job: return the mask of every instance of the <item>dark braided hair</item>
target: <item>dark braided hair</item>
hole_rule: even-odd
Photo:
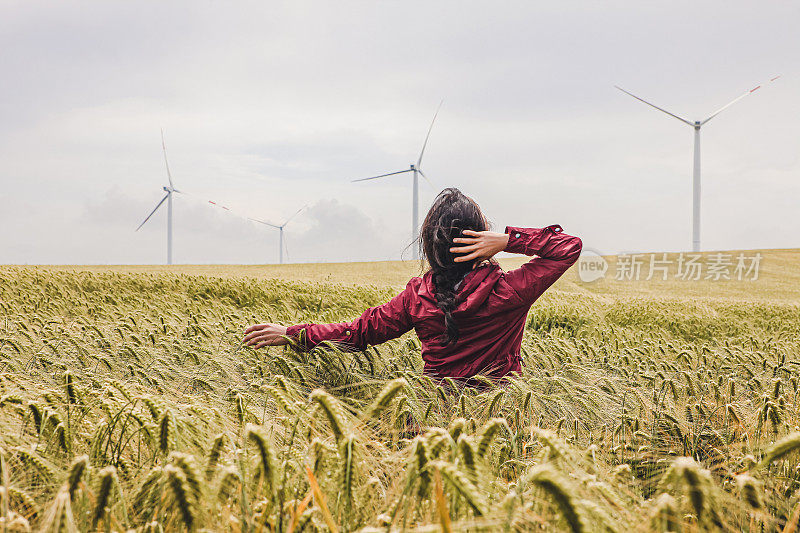
[[[454,246],[453,239],[462,235],[463,230],[484,231],[488,230],[488,223],[476,202],[456,188],[446,188],[438,195],[428,213],[420,231],[420,246],[422,257],[429,262],[437,306],[444,314],[445,332],[439,339],[444,346],[457,342],[459,334],[458,326],[452,314],[460,302],[456,297],[456,286],[474,266],[475,261],[455,262],[454,258],[458,255],[449,251]]]

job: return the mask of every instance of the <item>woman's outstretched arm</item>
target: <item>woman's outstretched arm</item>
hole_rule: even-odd
[[[244,343],[255,348],[287,344],[291,338],[296,341],[298,347],[305,350],[313,348],[325,341],[337,344],[344,349],[357,350],[365,350],[367,346],[379,344],[400,336],[411,329],[413,325],[408,309],[408,298],[415,287],[414,277],[408,284],[405,290],[385,304],[368,309],[357,319],[351,322],[328,324],[317,324],[311,323],[294,325],[288,327],[275,324],[260,324],[249,327],[245,332]]]
[[[267,346],[276,346],[288,344],[289,340],[286,338],[287,332],[287,327],[279,324],[267,323],[256,324],[245,329],[245,335],[243,342],[247,345],[257,349]]]

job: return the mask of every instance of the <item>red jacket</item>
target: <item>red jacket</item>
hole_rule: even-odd
[[[438,340],[444,331],[443,312],[437,308],[430,272],[410,280],[404,290],[386,304],[369,309],[353,322],[330,324],[301,324],[288,327],[287,335],[299,341],[301,349],[310,349],[324,341],[333,342],[345,349],[358,350],[393,339],[414,328],[421,342],[425,373],[437,377],[467,378],[480,374],[496,378],[521,369],[520,347],[527,315],[531,306],[579,257],[582,247],[581,239],[562,233],[561,226],[554,225],[541,229],[507,227],[505,231],[510,237],[505,251],[537,257],[515,270],[505,272],[495,263],[485,263],[467,274],[457,291],[458,306],[452,313],[459,327],[459,339],[453,344],[444,347]]]

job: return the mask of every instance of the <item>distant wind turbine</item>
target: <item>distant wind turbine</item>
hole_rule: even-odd
[[[173,193],[182,193],[174,187],[168,163],[164,139],[163,128],[161,131],[162,147],[167,174],[169,186],[164,186],[163,190],[167,192],[164,196],[151,212],[137,228],[135,231],[137,231],[147,222],[165,201],[168,201],[167,222],[167,264],[171,265],[173,261],[172,258],[172,233],[173,211]]]
[[[248,217],[249,220],[262,224],[275,228],[279,230],[279,264],[283,264],[284,238],[284,229],[289,222],[301,212],[309,206],[306,205],[300,209],[290,217],[282,224],[278,225],[257,219]]]
[[[720,113],[740,100],[758,90],[763,85],[759,85],[739,96],[713,113],[703,120],[692,122],[657,106],[625,90],[618,86],[615,87],[626,94],[672,117],[677,119],[694,128],[695,132],[694,136],[693,179],[692,242],[692,248],[694,252],[700,252],[700,216],[701,182],[700,133],[700,128]],[[777,76],[770,79],[768,83],[776,80],[781,76]]]
[[[441,101],[435,113],[426,136],[423,146],[416,164],[412,163],[409,169],[397,171],[375,176],[353,180],[353,182],[365,181],[409,172],[413,173],[412,213],[412,230],[411,228],[412,244],[418,237],[418,223],[419,219],[418,208],[418,174],[421,175],[430,183],[430,181],[421,169],[421,164],[426,146],[433,126],[439,111],[442,105],[443,101]],[[417,247],[412,246],[412,256],[414,260],[420,259]]]

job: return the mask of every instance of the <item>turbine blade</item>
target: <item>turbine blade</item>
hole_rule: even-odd
[[[161,129],[162,147],[163,153],[169,182],[170,188],[174,187],[168,163],[166,150],[165,145],[164,137],[163,128]]]
[[[774,81],[781,77],[780,75],[772,78],[767,82],[765,84],[759,85],[739,96],[733,100],[716,111],[708,117],[701,122],[701,125],[705,124],[717,115],[740,100],[747,96],[751,94],[765,85]]]
[[[440,110],[444,100],[441,100],[439,106],[438,106],[431,123],[428,131],[419,157],[417,163],[417,168],[421,167],[421,163],[432,128]]]
[[[388,176],[409,172],[413,171],[411,169],[407,169],[407,170],[398,171],[380,175],[364,178],[353,180],[350,181],[352,182],[357,182],[375,179]]]
[[[168,192],[155,207],[151,212],[144,220],[136,229],[135,231],[138,231],[153,215],[170,195],[171,193]]]
[[[434,184],[433,183],[425,174],[422,170],[418,169],[417,170],[427,182],[431,187],[431,188],[435,190]]]
[[[283,223],[282,227],[285,227],[289,222],[290,221],[300,213],[308,207],[308,205],[306,205],[301,208],[290,217]]]
[[[209,206],[223,210],[232,215],[241,219],[265,225],[276,229],[280,229],[280,226],[269,222],[251,217],[235,209],[232,209],[218,202],[204,198],[189,192],[173,189],[172,192],[183,194],[192,200],[202,204],[202,205]]]
[[[685,123],[693,127],[695,126],[695,124],[683,118],[661,108],[625,90],[620,87],[615,85],[614,87],[628,95],[652,107]]]

